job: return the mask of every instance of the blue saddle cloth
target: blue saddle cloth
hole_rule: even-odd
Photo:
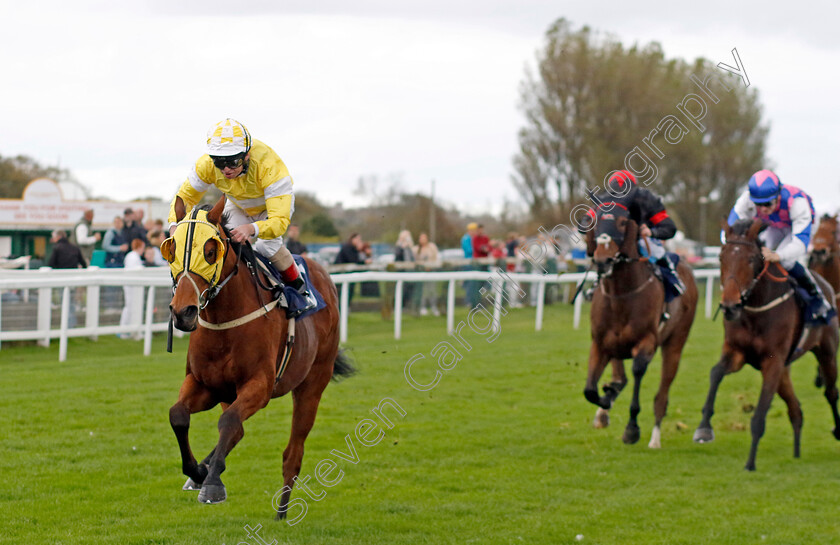
[[[288,306],[286,310],[287,318],[293,318],[302,319],[326,307],[326,303],[320,293],[314,286],[311,281],[308,266],[303,258],[297,254],[292,254],[309,292],[313,295],[317,303],[313,306],[310,305],[306,298],[299,293],[295,289],[285,285],[280,274],[267,258],[255,252],[255,256],[263,262],[274,277],[283,287],[283,293],[287,302]]]
[[[811,326],[825,325],[837,314],[836,310],[832,309],[826,313],[826,315],[821,317],[816,315],[821,303],[819,296],[812,296],[794,281],[790,282],[794,286],[795,297],[806,325]]]

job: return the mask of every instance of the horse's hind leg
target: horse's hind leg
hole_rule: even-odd
[[[661,423],[667,412],[667,408],[669,399],[669,389],[676,375],[678,369],[683,343],[673,342],[661,347],[662,363],[662,370],[659,388],[654,400],[654,407],[655,423],[649,444],[649,448],[661,448]]]
[[[609,400],[610,406],[618,396],[625,386],[627,382],[623,359],[613,358],[610,362],[612,369],[612,382],[603,386],[604,397]],[[609,423],[609,410],[599,406],[593,420],[593,427],[600,429],[608,427]]]
[[[182,471],[189,478],[183,489],[192,490],[203,482],[207,474],[207,466],[203,464],[198,465],[191,450],[188,436],[191,414],[212,408],[216,403],[211,393],[190,374],[185,378],[180,391],[178,400],[170,409],[170,423],[177,439],[182,459]]]
[[[237,390],[235,400],[223,413],[218,421],[219,440],[210,458],[208,473],[202,485],[197,501],[204,503],[220,503],[226,499],[226,491],[220,477],[221,473],[225,470],[225,458],[245,434],[242,423],[252,415],[267,404],[270,398],[273,381],[261,377],[250,381]]]
[[[652,358],[656,347],[656,339],[655,335],[651,334],[646,337],[634,348],[633,365],[632,371],[633,371],[634,382],[633,395],[630,407],[630,418],[624,432],[622,439],[625,444],[634,444],[639,441],[640,431],[637,421],[637,417],[640,411],[640,404],[639,397],[641,384],[643,377]]]
[[[838,400],[837,375],[838,373],[836,359],[837,341],[832,338],[813,351],[817,358],[820,366],[821,374],[824,379],[824,385],[825,389],[824,394],[831,408],[834,421],[834,428],[832,432],[835,438],[840,440],[840,414],[838,414]],[[836,333],[836,331],[832,331],[832,335]]]
[[[788,409],[788,414],[794,433],[794,458],[800,458],[800,448],[801,430],[803,422],[803,417],[800,403],[795,394],[789,371],[789,367],[786,367],[782,375],[779,383],[778,392],[779,396],[786,402]]]
[[[284,487],[279,505],[274,504],[277,509],[276,521],[286,518],[291,492],[301,468],[305,441],[314,424],[321,396],[329,380],[329,375],[317,380],[306,380],[293,390],[293,403],[292,426],[290,440],[283,454],[283,467]]]

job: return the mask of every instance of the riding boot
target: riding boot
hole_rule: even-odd
[[[304,280],[300,273],[292,255],[284,245],[282,248],[269,259],[274,267],[279,271],[284,284],[298,292],[306,301],[307,308],[312,308],[318,304],[314,296],[310,293]]]
[[[812,306],[812,313],[811,320],[818,321],[826,321],[831,318],[830,313],[834,310],[824,295],[819,285],[811,274],[809,270],[797,262],[789,271],[790,274],[812,299],[816,299],[819,303],[815,306]]]
[[[685,287],[677,272],[676,268],[674,264],[667,254],[657,260],[656,263],[664,276],[666,276],[671,289],[673,297],[669,298],[669,300],[680,295],[685,292]]]

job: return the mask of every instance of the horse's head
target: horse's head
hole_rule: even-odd
[[[177,225],[172,237],[165,240],[161,245],[162,256],[169,262],[174,285],[173,296],[170,307],[177,328],[184,331],[196,330],[199,311],[213,298],[223,271],[228,239],[220,223],[225,201],[223,196],[209,212],[206,207],[195,207],[187,218],[183,201],[177,196],[175,206]]]
[[[819,226],[812,240],[813,248],[811,254],[811,267],[815,266],[826,265],[831,258],[833,253],[837,251],[837,216],[824,215],[820,220]]]
[[[767,226],[761,219],[752,220],[746,219],[737,221],[730,227],[725,220],[721,223],[725,233],[725,242],[720,253],[722,291],[720,307],[724,312],[725,320],[736,320],[740,317],[743,310],[744,304],[758,281],[764,266],[764,260],[758,235]]]
[[[633,260],[639,257],[637,245],[638,229],[636,222],[630,219],[628,209],[621,204],[613,202],[600,204],[594,215],[595,227],[587,231],[587,252],[593,258],[599,277],[607,277],[611,275],[616,263]]]

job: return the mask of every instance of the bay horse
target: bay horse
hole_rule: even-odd
[[[835,291],[835,303],[840,306],[840,267],[840,246],[837,239],[837,217],[826,214],[822,216],[817,230],[812,239],[812,248],[809,258],[809,268],[824,278]],[[823,386],[823,379],[818,367],[814,383],[818,388]]]
[[[284,490],[276,517],[284,519],[295,477],[300,471],[306,438],[314,423],[321,395],[331,378],[352,374],[353,368],[339,350],[337,291],[327,272],[315,262],[307,260],[311,281],[326,302],[326,308],[296,322],[290,358],[284,359],[290,322],[267,288],[267,280],[256,265],[252,248],[248,243],[236,244],[222,225],[222,214],[225,200],[223,196],[210,211],[195,209],[187,219],[183,201],[177,197],[175,207],[178,224],[174,236],[161,245],[163,255],[171,264],[175,285],[170,307],[175,326],[182,331],[191,331],[187,356],[186,374],[177,401],[170,409],[169,418],[180,449],[183,473],[189,477],[183,490],[199,490],[198,501],[205,503],[218,503],[226,500],[226,490],[220,478],[225,468],[225,459],[244,434],[243,422],[266,405],[273,398],[292,392],[293,408],[290,440],[283,454]],[[217,445],[201,463],[197,463],[190,448],[188,433],[191,414],[210,409],[220,403],[223,410],[218,422],[219,438]]]
[[[684,262],[680,262],[677,271],[685,287],[684,293],[666,305],[663,283],[657,279],[651,262],[645,257],[641,257],[638,248],[638,226],[619,203],[613,205],[609,213],[600,207],[596,215],[596,227],[587,232],[587,249],[597,267],[599,282],[591,300],[591,343],[584,397],[599,408],[595,421],[596,428],[608,425],[608,411],[627,381],[624,372],[624,360],[632,357],[634,384],[629,421],[621,439],[627,444],[636,444],[641,434],[636,420],[640,410],[639,394],[642,379],[657,349],[661,346],[662,370],[659,388],[654,401],[655,424],[648,447],[655,448],[661,447],[660,425],[667,409],[669,388],[676,375],[682,351],[694,319],[698,295],[693,273]],[[608,362],[613,363],[613,382],[603,387],[604,395],[598,396],[598,382]],[[671,317],[663,321],[665,313]]]
[[[715,439],[711,424],[717,390],[724,376],[739,371],[747,362],[762,373],[762,387],[751,423],[752,443],[745,469],[754,471],[758,443],[764,432],[766,416],[776,392],[786,403],[794,434],[794,457],[800,457],[800,437],[803,418],[800,404],[795,394],[789,371],[789,365],[808,350],[815,355],[825,382],[825,396],[832,410],[835,427],[833,431],[835,438],[840,439],[840,416],[838,412],[837,367],[836,358],[839,339],[837,316],[826,325],[818,325],[803,333],[805,326],[803,316],[793,295],[793,287],[787,282],[786,271],[777,263],[773,264],[763,259],[759,234],[766,225],[759,219],[754,220],[744,219],[730,226],[724,220],[725,241],[720,254],[722,291],[720,307],[724,314],[724,340],[721,357],[710,373],[710,388],[702,411],[703,417],[694,435],[694,442],[705,443]],[[814,275],[824,292],[833,300],[833,291],[821,277]]]
[[[824,278],[835,291],[835,303],[840,303],[837,299],[840,295],[840,245],[837,239],[837,217],[828,215],[824,215],[821,219],[817,230],[812,239],[812,249],[809,259],[809,268]]]

